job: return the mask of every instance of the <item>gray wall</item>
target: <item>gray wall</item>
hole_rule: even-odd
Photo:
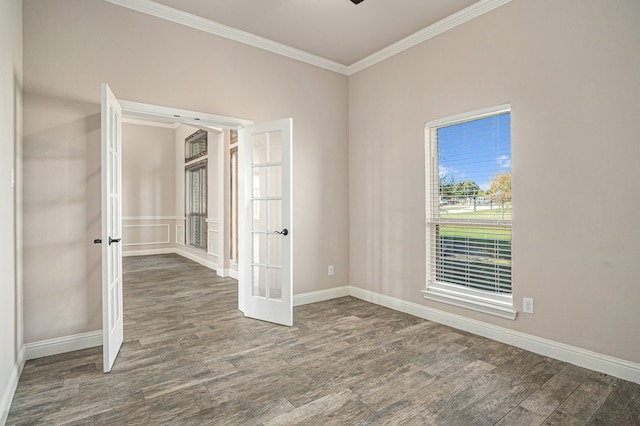
[[[634,0],[607,1],[601,0],[516,0],[352,76],[347,77],[96,0],[24,0],[25,118],[25,338],[27,342],[100,329],[100,277],[99,250],[88,243],[99,232],[99,84],[106,81],[120,98],[260,121],[292,116],[294,120],[294,198],[295,294],[349,284],[393,297],[634,362],[640,362],[640,344],[636,330],[638,323],[640,232],[636,183],[640,177],[637,111],[640,94],[640,3]],[[535,314],[508,321],[424,300],[419,290],[425,289],[424,122],[505,102],[512,103],[514,302],[520,311],[522,296],[535,298]],[[326,277],[326,264],[336,265],[336,276]]]
[[[142,14],[99,0],[26,0],[24,4],[25,130],[25,227],[39,229],[25,235],[25,341],[30,342],[101,329],[99,248],[89,242],[99,234],[100,211],[99,180],[99,111],[100,83],[107,82],[118,98],[253,120],[257,122],[292,116],[294,124],[294,199],[292,236],[296,255],[294,262],[294,293],[300,293],[348,285],[348,174],[347,170],[348,130],[347,77],[244,45]],[[335,264],[336,276],[326,276],[326,264]]]
[[[154,251],[175,249],[175,219],[176,211],[175,188],[176,184],[175,173],[175,129],[171,127],[162,127],[158,123],[145,125],[125,122],[122,126],[122,238],[123,256],[135,252],[149,253]]]
[[[640,288],[640,240],[638,184],[640,177],[639,108],[640,82],[640,2],[633,0],[608,1],[600,0],[515,0],[497,9],[352,76],[349,81],[350,277],[352,285],[429,307],[544,338],[640,363],[640,341],[638,337]],[[513,273],[514,307],[521,312],[523,296],[535,298],[535,315],[520,314],[514,322],[422,299],[421,291],[426,287],[424,122],[511,102],[512,108],[513,224]]]
[[[155,126],[125,123],[122,127],[122,158],[123,204],[122,216],[127,217],[152,216],[175,216],[176,211],[175,188],[176,184],[175,169],[175,130],[171,128],[153,127]]]

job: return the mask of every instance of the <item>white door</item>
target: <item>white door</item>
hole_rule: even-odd
[[[293,325],[292,246],[292,201],[292,118],[272,122],[249,125],[240,130],[239,150],[242,178],[240,192],[239,296],[239,309],[244,312],[245,316],[289,326]]]
[[[107,85],[103,83],[102,90],[102,123],[101,127],[102,147],[102,162],[101,166],[102,182],[102,287],[103,331],[103,366],[104,372],[110,372],[123,341],[123,311],[122,250],[120,242],[122,226],[121,221],[122,210],[121,205],[121,106]]]

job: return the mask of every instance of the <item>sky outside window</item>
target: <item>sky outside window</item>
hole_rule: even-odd
[[[492,182],[498,174],[511,173],[511,155],[510,112],[498,115],[438,128],[439,176],[445,183],[454,182],[473,181],[484,191],[488,191]]]

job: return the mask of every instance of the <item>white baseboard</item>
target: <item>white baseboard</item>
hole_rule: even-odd
[[[217,271],[218,267],[217,263],[204,259],[197,255],[185,250],[178,248],[176,248],[173,252],[179,255],[196,262],[212,270]]]
[[[164,248],[160,249],[156,249],[136,250],[131,250],[123,251],[123,257],[140,256],[156,255],[163,254],[175,254],[176,250],[172,248]]]
[[[237,280],[239,279],[239,274],[237,269],[228,269],[228,276]]]
[[[216,270],[216,274],[220,277],[227,277],[232,278],[236,280],[238,280],[238,271],[234,269],[228,268],[229,269],[219,268]]]
[[[569,345],[482,322],[399,299],[379,294],[353,286],[349,286],[349,295],[376,304],[392,309],[449,326],[546,356],[636,383],[640,383],[640,364],[628,361]]]
[[[20,376],[25,363],[25,348],[23,345],[18,353],[17,358],[8,381],[3,390],[0,401],[0,425],[5,425],[11,406],[15,392],[16,391]]]
[[[25,344],[25,354],[27,360],[85,349],[103,345],[102,334],[102,330],[96,331],[83,333],[35,342]]]
[[[123,250],[123,257],[142,256],[165,254],[177,254],[181,256],[194,261],[206,267],[215,271],[218,276],[223,277],[231,276],[233,278],[237,279],[237,271],[230,270],[219,268],[218,267],[217,263],[203,259],[197,255],[193,254],[186,250],[178,248],[163,248],[161,249],[131,250],[124,252]],[[235,272],[235,277],[233,273],[233,272]]]
[[[311,292],[299,294],[293,296],[293,306],[299,306],[314,303],[320,302],[342,297],[349,296],[349,286],[343,286],[330,289]]]

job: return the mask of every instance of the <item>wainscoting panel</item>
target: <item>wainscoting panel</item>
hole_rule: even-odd
[[[176,222],[176,244],[184,246],[185,244],[185,220],[183,219],[178,219]]]
[[[134,246],[149,245],[170,244],[170,224],[129,224],[122,226],[123,230],[123,247]]]
[[[218,233],[217,229],[209,229],[208,232],[208,253],[209,255],[217,257],[218,255]]]
[[[123,216],[122,234],[123,256],[142,255],[143,253],[156,252],[166,252],[176,247],[172,237],[174,230],[176,218],[171,216]]]

